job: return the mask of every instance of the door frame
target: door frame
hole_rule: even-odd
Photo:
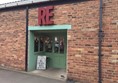
[[[36,60],[38,53],[39,52],[34,52],[34,46],[31,44],[34,43],[34,36],[33,31],[42,30],[57,30],[55,31],[62,30],[66,30],[71,29],[71,25],[53,25],[51,26],[29,26],[28,28],[29,32],[28,39],[29,43],[28,41],[28,49],[29,47],[28,54],[28,66],[27,64],[28,68],[28,71],[32,71],[36,69]],[[68,53],[66,50],[66,70],[68,65],[67,62],[67,57],[68,59],[67,55]],[[36,55],[37,56],[32,56],[32,55]],[[67,44],[66,48],[68,46]]]
[[[67,30],[49,30],[51,31],[47,30],[49,31],[45,30],[47,31],[36,31],[37,35],[38,33],[38,38],[41,39],[39,38],[43,36],[44,37],[51,37],[52,41],[51,45],[52,47],[52,52],[47,52],[44,50],[45,46],[44,44],[43,49],[43,51],[40,51],[40,50],[38,47],[39,51],[39,55],[42,55],[43,57],[43,55],[48,57],[47,61],[48,60],[47,66],[48,64],[48,68],[58,68],[65,69],[67,64],[66,64],[67,50],[66,51],[67,47]],[[54,52],[55,48],[54,49],[55,39],[54,38],[56,37],[58,38],[63,37],[64,39],[64,53],[60,53],[60,51],[59,49],[57,53]],[[40,48],[40,44],[39,42],[39,46]]]

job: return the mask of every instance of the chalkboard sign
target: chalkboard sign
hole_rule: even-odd
[[[37,59],[37,69],[41,69],[42,70],[46,69],[46,56],[38,56]]]

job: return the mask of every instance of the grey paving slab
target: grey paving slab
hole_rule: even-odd
[[[0,69],[0,83],[65,83],[67,82],[52,79],[42,77],[38,76],[31,75],[23,73],[22,73],[11,71]]]

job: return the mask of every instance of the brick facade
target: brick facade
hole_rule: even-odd
[[[19,70],[24,70],[25,68],[25,28],[26,24],[25,17],[25,10],[15,10],[13,11],[4,11],[2,12],[1,10],[0,15],[0,65],[5,67],[18,69]]]
[[[90,0],[92,1],[87,1],[78,3],[68,4],[56,6],[54,8],[54,17],[53,19],[55,24],[68,24],[72,25],[72,29],[68,30],[67,36],[68,42],[67,62],[68,78],[72,78],[72,79],[81,81],[83,83],[97,83],[98,81],[98,40],[99,20],[99,0]],[[0,18],[2,18],[0,24],[0,34],[2,34],[0,37],[0,41],[2,41],[1,45],[0,58],[0,65],[4,64],[6,66],[24,69],[25,57],[25,11],[10,11],[8,12],[4,12],[0,13]],[[102,55],[103,53],[102,62],[102,73],[103,83],[118,83],[118,35],[117,37],[118,31],[118,4],[118,0],[103,0],[103,26],[104,36],[102,46]],[[33,26],[37,26],[38,24],[38,9],[30,9],[29,12],[29,25]],[[17,23],[17,25],[15,24],[13,23]],[[10,27],[6,26],[9,25]],[[6,45],[9,44],[11,45]],[[8,60],[7,62],[5,61]]]
[[[103,7],[104,5],[103,9],[104,7],[103,12],[103,29],[105,36],[104,35],[102,50],[103,50],[102,54],[103,54],[102,60],[103,70],[102,68],[103,74],[103,83],[118,83],[118,24],[117,26],[118,20],[118,0],[104,0],[104,4]]]

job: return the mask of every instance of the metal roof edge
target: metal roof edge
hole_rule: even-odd
[[[2,9],[12,7],[25,5],[37,3],[48,1],[51,1],[49,0],[23,0],[19,1],[11,2],[8,3],[0,4],[0,9]]]
[[[53,5],[53,6],[58,5],[67,4],[76,3],[80,2],[79,3],[81,2],[90,1],[92,0],[44,0],[42,1],[40,0],[40,2],[34,2],[27,4],[20,5],[8,7],[0,8],[0,11],[6,11],[15,10],[24,9],[28,7],[29,9],[32,8],[43,7]]]

